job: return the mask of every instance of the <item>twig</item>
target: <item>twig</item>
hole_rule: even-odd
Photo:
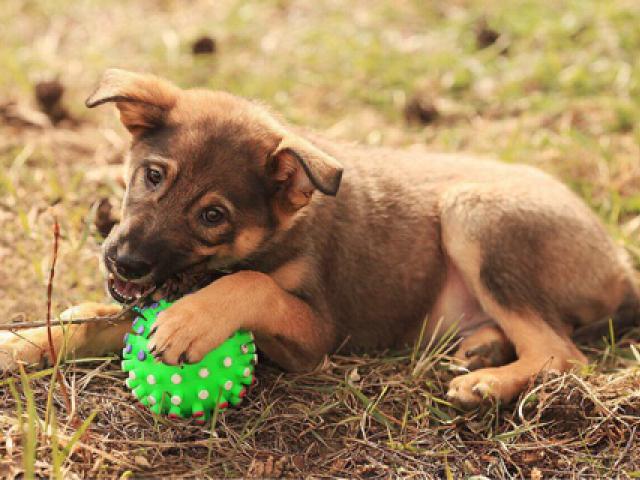
[[[157,289],[154,287],[143,294],[140,299],[133,303],[124,307],[121,311],[114,315],[104,316],[98,316],[82,318],[72,318],[67,320],[63,319],[25,322],[18,322],[6,324],[0,324],[0,331],[11,331],[48,326],[65,326],[75,324],[106,322],[113,324],[128,315],[134,308],[144,304],[147,298]]]
[[[52,365],[57,365],[57,356],[53,340],[51,317],[51,311],[53,284],[55,273],[55,266],[57,261],[60,231],[59,223],[56,216],[54,215],[53,233],[54,237],[52,259],[47,287],[47,311],[46,322],[49,347]],[[71,417],[72,413],[72,407],[68,392],[61,370],[57,369],[56,376],[61,389],[67,412]]]
[[[0,331],[8,330],[10,331],[49,326],[64,326],[73,324],[94,323],[106,321],[107,322],[112,323],[122,318],[122,317],[131,310],[127,308],[115,315],[109,316],[101,316],[63,320],[52,320],[49,322],[45,321],[22,322],[18,322],[10,324],[4,324],[0,325]]]
[[[49,276],[47,287],[47,305],[46,322],[51,361],[54,366],[57,362],[57,357],[54,344],[53,343],[53,339],[51,327],[51,309],[52,299],[53,281],[55,273],[55,267],[57,260],[60,231],[59,224],[56,216],[54,215],[53,233],[54,237],[52,259]]]

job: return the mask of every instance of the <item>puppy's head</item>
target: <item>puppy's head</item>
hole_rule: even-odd
[[[109,291],[116,300],[126,304],[150,289],[164,286],[163,294],[180,294],[210,281],[212,273],[240,264],[255,255],[276,233],[285,229],[318,192],[328,195],[336,195],[343,170],[336,160],[306,140],[296,135],[262,108],[248,101],[223,92],[184,90],[156,77],[117,70],[107,70],[96,91],[85,102],[90,108],[112,101],[119,110],[121,121],[133,136],[126,174],[127,183],[121,222],[111,233],[104,244],[103,259],[109,274]]]

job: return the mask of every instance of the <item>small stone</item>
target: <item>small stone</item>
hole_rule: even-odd
[[[154,376],[155,375],[149,374],[147,377],[147,384],[148,382],[151,386],[152,385],[156,384],[156,380]]]
[[[49,118],[53,124],[56,124],[62,120],[69,118],[69,114],[63,106],[61,100],[64,93],[64,86],[57,80],[39,81],[35,86],[35,94],[36,100],[40,108]]]
[[[209,396],[209,392],[206,390],[200,390],[198,393],[198,398],[202,400],[206,400]]]
[[[57,80],[51,80],[45,81],[38,82],[35,86],[35,92],[38,103],[45,109],[50,109],[60,101],[64,92],[64,86]]]
[[[209,372],[207,368],[201,368],[198,373],[199,377],[202,378],[206,378],[209,376]]]
[[[151,468],[151,464],[149,462],[145,457],[139,455],[134,457],[134,462],[139,466],[146,468]]]
[[[243,374],[244,377],[249,377],[251,374],[251,369],[248,367],[244,369]]]
[[[426,125],[432,123],[438,119],[440,115],[432,101],[424,96],[425,95],[416,94],[409,100],[405,106],[404,111],[405,120],[410,124]]]
[[[539,468],[535,467],[531,470],[530,476],[531,480],[542,480],[543,476],[542,472]]]
[[[175,395],[171,397],[171,403],[176,406],[181,404],[182,401],[180,396],[176,395]]]
[[[229,391],[233,387],[233,383],[230,379],[229,381],[225,382],[224,386],[225,390]]]
[[[146,353],[144,351],[140,350],[137,355],[137,359],[140,361],[144,361],[146,358]]]
[[[129,378],[134,379],[136,378],[135,370],[134,372],[133,370],[129,372]]]
[[[201,36],[193,42],[192,47],[192,53],[195,55],[209,55],[215,53],[217,49],[216,41],[212,37],[206,36]]]
[[[171,377],[171,382],[174,384],[180,384],[182,381],[182,376],[178,374],[173,374]]]
[[[488,26],[487,19],[483,18],[476,24],[475,28],[476,44],[479,49],[483,49],[488,47],[494,44],[500,37],[500,33]]]
[[[224,360],[223,362],[224,366],[228,368],[231,367],[233,362],[231,357],[227,356]]]
[[[151,395],[150,395],[147,397],[149,404],[154,405],[156,404],[156,398]]]
[[[243,354],[247,354],[249,351],[248,345],[244,344],[242,344],[240,348],[241,348],[241,351]]]

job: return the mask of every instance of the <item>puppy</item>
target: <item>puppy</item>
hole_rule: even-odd
[[[452,379],[449,397],[469,407],[488,397],[508,402],[518,395],[535,375],[544,370],[565,371],[587,360],[570,339],[573,328],[591,325],[620,311],[635,320],[640,309],[633,271],[596,216],[573,193],[551,177],[531,167],[506,164],[458,155],[429,154],[348,145],[290,126],[263,107],[224,92],[181,89],[157,77],[110,69],[87,101],[88,108],[113,102],[132,138],[121,222],[104,242],[103,257],[110,294],[123,305],[155,288],[157,296],[184,296],[160,315],[149,345],[157,358],[167,363],[196,362],[239,328],[252,330],[261,351],[287,370],[310,370],[339,346],[355,352],[413,345],[424,326],[427,340],[441,322],[441,332],[456,323],[462,339],[455,356],[469,372]],[[66,343],[66,355],[97,355],[118,349],[130,323],[69,325],[65,343],[60,329],[54,331],[59,350]],[[26,332],[27,339],[4,337],[2,364],[7,369],[19,361],[40,362],[46,359],[46,337],[42,329]],[[78,316],[116,311],[114,306],[84,305],[68,313]]]

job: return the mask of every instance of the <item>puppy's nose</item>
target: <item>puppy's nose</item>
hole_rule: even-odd
[[[133,280],[141,278],[150,273],[153,265],[141,257],[130,254],[126,254],[124,255],[118,255],[115,260],[114,265],[117,273],[126,279]]]

